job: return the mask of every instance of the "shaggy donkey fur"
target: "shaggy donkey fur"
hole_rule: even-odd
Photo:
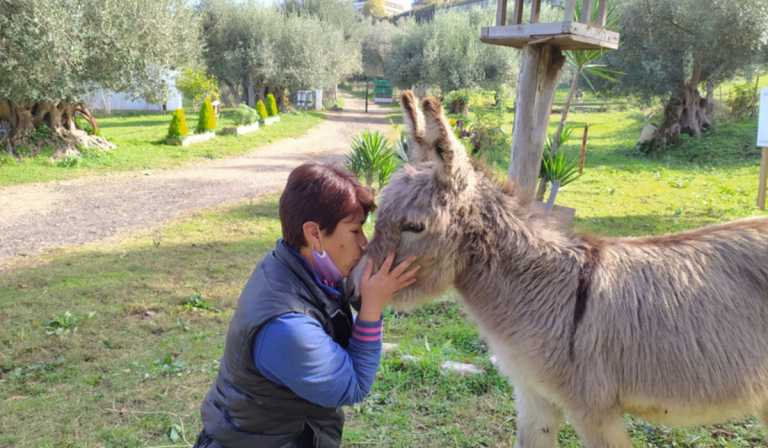
[[[396,251],[396,263],[410,256],[417,256],[418,282],[392,296],[392,305],[397,308],[415,307],[455,286],[466,308],[499,359],[500,370],[513,382],[518,407],[516,447],[545,448],[557,446],[557,431],[565,413],[587,448],[631,447],[622,414],[627,413],[657,423],[676,425],[711,424],[752,414],[768,421],[768,218],[745,220],[659,237],[609,239],[577,234],[565,234],[555,229],[534,209],[531,200],[493,182],[481,169],[475,168],[451,130],[436,99],[426,98],[421,112],[412,92],[404,92],[401,102],[413,152],[411,164],[404,167],[383,191],[372,241],[366,246],[366,255],[379,265],[390,251]],[[358,278],[367,258],[362,259],[352,276]]]

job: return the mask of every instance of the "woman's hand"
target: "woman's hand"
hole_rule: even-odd
[[[374,322],[379,320],[393,293],[414,283],[418,280],[413,277],[421,266],[417,266],[411,270],[405,271],[414,261],[415,257],[408,258],[392,269],[395,255],[393,251],[387,257],[376,274],[372,276],[373,268],[373,262],[369,259],[364,269],[360,282],[361,307],[358,316],[361,320]]]

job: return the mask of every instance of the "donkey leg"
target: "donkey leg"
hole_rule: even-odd
[[[535,394],[523,388],[515,387],[515,392],[517,407],[517,431],[516,448],[553,448],[557,446],[557,439],[558,431],[563,419],[563,412],[548,401]]]
[[[581,414],[577,412],[572,413],[568,412],[569,421],[577,432],[585,448],[631,448],[632,446],[627,430],[625,421],[620,413],[616,413],[596,414],[592,412],[588,415]]]

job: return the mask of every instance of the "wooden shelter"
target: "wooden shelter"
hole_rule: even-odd
[[[605,29],[608,10],[608,0],[582,0],[581,17],[576,20],[575,14],[576,0],[565,0],[565,14],[562,22],[548,23],[539,23],[541,0],[531,0],[531,13],[529,23],[523,23],[523,10],[524,0],[514,0],[511,23],[507,25],[507,0],[498,0],[496,25],[482,28],[481,41],[485,43],[519,48],[523,50],[515,107],[515,116],[509,174],[509,179],[517,182],[518,188],[534,195],[539,172],[549,119],[560,72],[565,61],[562,50],[617,49],[619,42],[619,33]],[[593,15],[593,7],[597,8]]]

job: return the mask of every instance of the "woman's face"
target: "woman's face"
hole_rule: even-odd
[[[367,243],[367,239],[363,232],[362,227],[365,221],[365,215],[362,207],[358,207],[356,211],[340,221],[331,235],[327,234],[325,230],[321,230],[322,242],[326,252],[330,258],[342,274],[347,277],[362,256],[363,251],[362,249]]]

